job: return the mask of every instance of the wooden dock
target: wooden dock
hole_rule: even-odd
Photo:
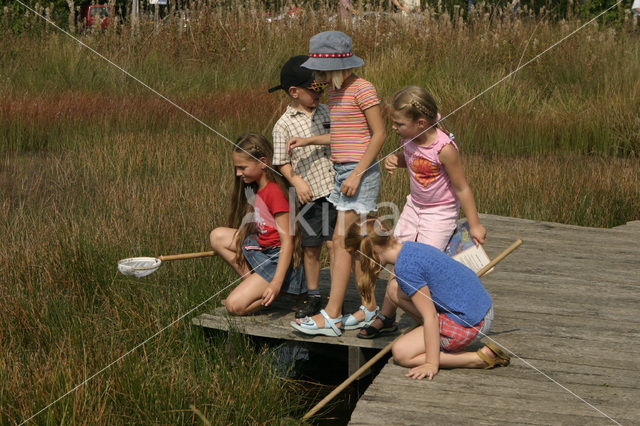
[[[480,423],[555,424],[640,424],[640,244],[640,221],[612,229],[597,229],[482,215],[481,219],[488,231],[487,253],[492,257],[516,238],[523,238],[524,244],[482,280],[494,300],[495,318],[490,337],[518,355],[509,367],[492,370],[460,370],[440,371],[433,381],[414,381],[403,377],[407,369],[390,364],[385,367],[360,399],[351,417],[351,425],[378,424],[382,418],[388,424],[476,424]]]
[[[217,308],[211,313],[206,313],[193,318],[192,323],[205,328],[221,330],[232,330],[253,336],[282,340],[296,341],[331,346],[335,345],[346,346],[348,351],[348,370],[343,373],[350,375],[366,362],[368,357],[363,353],[362,348],[381,349],[393,340],[403,330],[412,326],[414,322],[400,311],[399,319],[399,331],[395,335],[385,336],[375,339],[360,339],[356,337],[358,330],[346,331],[339,337],[309,336],[297,331],[291,327],[290,322],[294,319],[293,308],[295,301],[291,298],[286,297],[282,299],[277,299],[270,308],[254,315],[243,317],[229,316],[223,306]],[[355,285],[351,279],[344,303],[344,312],[355,312],[361,304],[360,298]],[[322,269],[320,273],[320,289],[323,296],[328,297],[330,285],[329,269]],[[386,283],[387,274],[382,272],[376,287],[376,299],[380,305],[383,299]]]
[[[405,369],[390,363],[385,366],[358,402],[351,418],[353,424],[460,424],[480,423],[575,424],[640,423],[640,220],[612,229],[589,228],[486,215],[480,217],[488,232],[487,252],[492,258],[520,237],[524,242],[522,246],[482,279],[494,301],[495,319],[490,337],[516,354],[510,367],[491,370],[460,370],[440,371],[433,381],[413,381],[404,377]],[[242,318],[226,316],[222,307],[193,319],[193,324],[222,330],[235,329],[241,332],[263,337],[349,346],[350,371],[361,363],[360,348],[383,348],[393,337],[369,340],[357,339],[354,332],[347,332],[339,338],[307,337],[288,326],[293,317],[288,305],[281,305],[264,313]],[[354,311],[360,304],[355,288],[351,286],[344,304],[346,312]],[[320,291],[328,295],[328,276],[323,270]],[[377,300],[382,301],[384,281],[380,279],[376,294]],[[400,317],[402,329],[413,323],[404,315]]]

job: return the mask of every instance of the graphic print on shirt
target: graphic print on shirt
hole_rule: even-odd
[[[410,166],[411,170],[415,173],[416,180],[422,185],[426,187],[438,177],[440,173],[440,167],[438,164],[434,163],[423,157],[419,156],[413,156],[410,162]]]
[[[254,219],[257,229],[258,233],[262,234],[266,234],[270,230],[274,229],[276,226],[275,218],[273,216],[269,211],[265,203],[259,195],[255,197],[254,210]]]

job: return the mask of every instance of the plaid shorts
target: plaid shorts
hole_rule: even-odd
[[[442,350],[446,352],[458,352],[462,350],[478,338],[483,337],[484,333],[488,332],[493,318],[493,311],[491,307],[484,318],[472,327],[465,327],[457,323],[448,317],[443,313],[439,313],[440,345]],[[478,334],[482,328],[482,333],[479,337]],[[486,325],[489,327],[482,327]]]

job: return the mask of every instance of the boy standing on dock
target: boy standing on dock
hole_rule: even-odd
[[[322,244],[325,240],[331,256],[331,241],[337,216],[336,207],[325,198],[332,192],[334,184],[334,174],[329,145],[310,145],[288,152],[287,142],[294,137],[306,138],[329,133],[330,127],[329,111],[327,106],[318,102],[326,84],[315,81],[312,71],[299,66],[309,58],[305,55],[291,57],[282,68],[280,76],[280,85],[269,89],[269,93],[282,89],[289,95],[290,102],[286,110],[274,126],[273,133],[274,156],[273,163],[295,189],[300,205],[300,227],[304,266],[308,292],[305,302],[295,313],[296,319],[317,314],[323,306],[319,288],[320,257]],[[330,258],[330,264],[335,263]]]

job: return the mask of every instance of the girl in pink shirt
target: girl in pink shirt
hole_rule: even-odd
[[[328,304],[318,315],[292,321],[291,326],[305,334],[320,334],[339,337],[342,329],[356,329],[370,324],[378,310],[374,299],[364,302],[359,310],[353,314],[342,317],[342,306],[351,270],[352,258],[344,244],[345,234],[350,225],[375,210],[380,184],[380,174],[376,158],[386,137],[377,95],[375,89],[371,83],[353,74],[353,68],[362,66],[364,61],[353,54],[351,40],[346,34],[338,31],[327,31],[311,37],[309,59],[301,66],[314,71],[318,80],[329,82],[328,104],[330,112],[330,133],[309,138],[294,138],[289,141],[290,149],[310,144],[330,144],[332,160],[335,172],[335,186],[327,200],[335,205],[338,215],[333,236],[333,256],[334,262],[331,266],[331,288]],[[358,276],[361,268],[357,264],[353,272]]]
[[[443,251],[456,227],[460,206],[464,210],[469,226],[471,236],[476,244],[484,243],[487,231],[480,223],[473,195],[466,181],[457,146],[453,141],[439,126],[440,117],[434,99],[424,88],[411,86],[401,90],[394,95],[392,103],[392,113],[393,127],[400,137],[403,150],[392,154],[385,159],[385,168],[391,174],[399,167],[408,168],[410,180],[410,193],[394,231],[394,237],[400,242],[415,241],[433,246]],[[394,331],[396,327],[394,323],[395,311],[385,298],[382,309],[373,323],[359,332],[358,337],[371,338]]]

